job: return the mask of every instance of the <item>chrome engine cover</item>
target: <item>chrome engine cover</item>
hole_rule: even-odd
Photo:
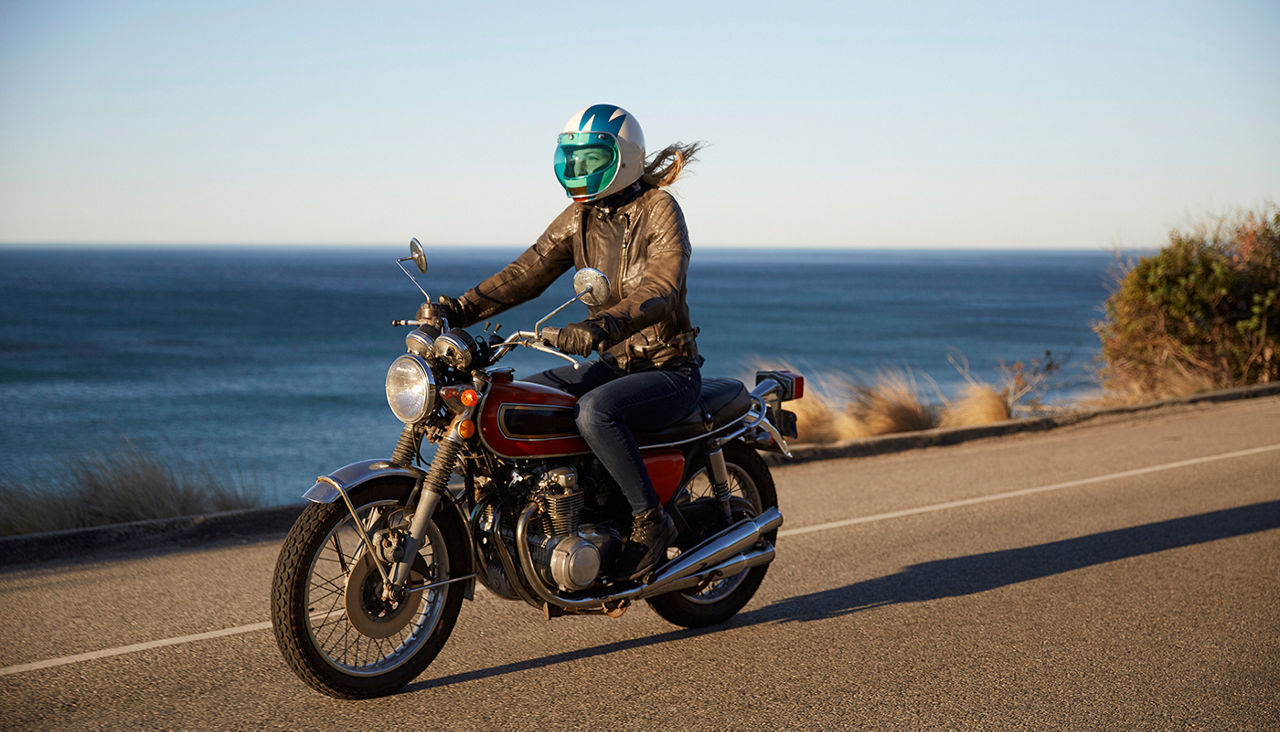
[[[596,545],[578,536],[569,536],[560,540],[551,552],[550,567],[552,578],[561,589],[571,591],[585,589],[593,585],[599,575],[601,567],[601,554]]]

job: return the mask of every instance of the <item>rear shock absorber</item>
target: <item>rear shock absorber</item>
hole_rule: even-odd
[[[717,442],[707,454],[708,470],[708,476],[712,492],[720,504],[725,516],[729,523],[733,522],[732,508],[730,503],[731,495],[731,489],[728,482],[729,476],[721,445]]]

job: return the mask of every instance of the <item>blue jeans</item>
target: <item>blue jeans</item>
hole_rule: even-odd
[[[569,365],[540,373],[524,380],[557,388],[579,397],[575,413],[575,421],[582,436],[619,486],[634,514],[656,508],[659,503],[631,429],[655,432],[672,425],[692,409],[700,396],[701,378],[698,367],[691,364],[668,370],[655,370],[626,374],[596,359],[578,370]]]

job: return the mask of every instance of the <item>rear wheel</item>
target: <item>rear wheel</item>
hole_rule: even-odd
[[[382,579],[373,558],[365,551],[358,527],[343,502],[308,505],[287,536],[276,565],[272,593],[272,620],[277,642],[287,663],[304,682],[322,692],[339,698],[364,698],[389,694],[418,676],[440,652],[456,621],[463,595],[463,583],[454,583],[389,599],[382,598]],[[403,502],[412,486],[400,480],[381,480],[354,489],[349,494],[366,531],[371,536],[408,520]],[[465,563],[462,538],[432,520],[411,573],[411,584],[429,584],[451,579]]]
[[[738,612],[756,592],[768,570],[767,563],[692,589],[661,595],[647,600],[653,609],[668,622],[685,627],[698,627],[721,623]],[[729,475],[733,521],[758,516],[764,509],[777,506],[776,490],[768,467],[756,452],[741,442],[734,442],[724,446],[723,451]],[[694,531],[692,536],[685,534],[680,537],[679,544],[683,550],[728,527],[720,502],[712,493],[708,471],[705,465],[676,493],[675,506]],[[776,530],[764,536],[770,543],[776,543]]]

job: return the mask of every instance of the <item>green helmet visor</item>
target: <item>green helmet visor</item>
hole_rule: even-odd
[[[557,178],[570,196],[576,199],[590,200],[611,183],[617,174],[619,156],[617,143],[611,134],[597,132],[581,132],[577,133],[561,133],[555,153],[554,165]]]

